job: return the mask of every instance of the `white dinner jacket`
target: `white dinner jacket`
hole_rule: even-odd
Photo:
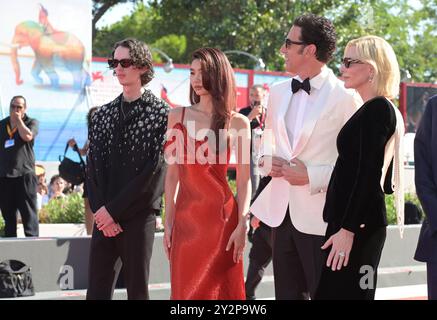
[[[300,135],[293,151],[288,136],[285,120],[285,116],[292,97],[291,84],[292,79],[278,83],[271,87],[268,103],[268,112],[261,149],[261,155],[273,155],[289,160],[297,158],[306,165],[309,178],[309,184],[301,186],[291,185],[283,178],[273,178],[251,206],[251,212],[270,227],[277,227],[283,222],[288,205],[291,220],[295,228],[301,232],[316,235],[325,235],[327,225],[322,217],[328,183],[338,155],[336,144],[337,135],[345,123],[362,104],[362,100],[355,90],[344,89],[344,84],[334,74],[331,69],[324,67],[322,71],[323,77],[317,81],[310,81],[311,87],[311,93],[308,98],[307,111]],[[270,166],[265,163],[263,168],[260,168],[262,174],[267,175],[270,171]]]

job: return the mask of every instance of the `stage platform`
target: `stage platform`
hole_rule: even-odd
[[[71,300],[85,299],[88,275],[88,264],[90,237],[81,237],[59,237],[0,239],[0,261],[8,259],[20,260],[31,266],[36,295],[25,299]],[[405,227],[404,238],[400,239],[397,227],[389,227],[386,241],[379,269],[377,298],[382,299],[422,299],[426,293],[426,273],[425,264],[412,260],[415,250],[420,229],[420,225],[411,225]],[[151,263],[150,282],[149,286],[151,299],[158,300],[165,300],[170,298],[170,286],[169,265],[162,246],[162,233],[157,233],[155,238],[154,247]],[[264,278],[257,291],[258,299],[274,299],[273,271],[271,263],[266,270]],[[114,299],[126,299],[126,293],[123,288],[115,290]],[[247,269],[250,244],[249,242],[244,258],[245,271]]]

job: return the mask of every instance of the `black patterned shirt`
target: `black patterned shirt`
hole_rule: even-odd
[[[146,90],[141,97],[130,103],[122,101],[122,95],[97,110],[93,115],[89,132],[89,149],[87,159],[87,184],[91,209],[94,213],[104,205],[112,217],[117,222],[122,222],[130,219],[139,213],[146,214],[150,213],[154,202],[161,197],[163,191],[165,167],[163,157],[163,151],[169,107],[164,101],[158,98],[150,90]]]

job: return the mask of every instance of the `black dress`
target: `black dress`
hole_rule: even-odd
[[[377,269],[385,240],[387,223],[384,193],[393,193],[391,183],[392,161],[386,176],[383,190],[380,185],[386,145],[396,129],[396,114],[390,102],[385,97],[376,97],[366,102],[349,120],[340,131],[337,140],[338,158],[330,180],[323,215],[324,220],[329,223],[326,233],[326,240],[342,228],[352,231],[355,235],[348,266],[334,272],[325,264],[315,299],[374,299],[376,285]],[[331,249],[329,246],[325,253],[327,257]]]

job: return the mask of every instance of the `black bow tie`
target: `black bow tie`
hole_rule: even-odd
[[[302,89],[308,93],[306,94],[310,94],[310,90],[311,88],[309,78],[307,78],[302,82],[301,82],[298,80],[293,78],[292,80],[291,87],[293,93],[295,93],[301,89]]]

